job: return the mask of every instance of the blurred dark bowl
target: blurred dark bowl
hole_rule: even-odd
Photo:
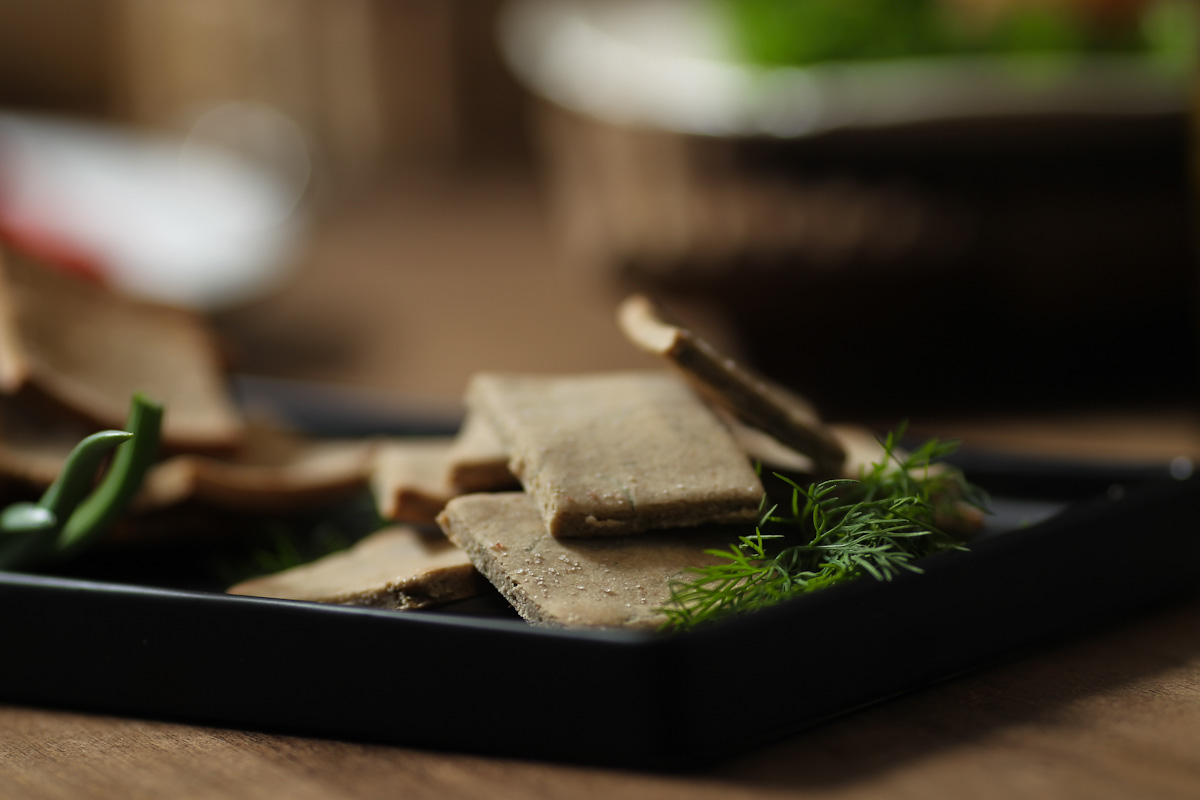
[[[675,3],[524,2],[512,6],[501,33],[512,70],[538,98],[543,161],[554,212],[575,260],[605,279],[657,294],[707,302],[728,316],[750,361],[814,398],[831,416],[900,415],[1093,404],[1192,396],[1197,380],[1196,292],[1189,185],[1186,76],[1139,55],[1090,57],[1059,61],[950,57],[887,63],[844,63],[809,69],[761,70],[730,60],[701,4]]]

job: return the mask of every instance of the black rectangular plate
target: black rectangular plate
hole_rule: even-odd
[[[1197,480],[1151,482],[1071,505],[1045,520],[984,537],[968,551],[928,558],[925,572],[884,584],[862,579],[689,634],[669,636],[539,629],[508,618],[431,612],[399,613],[155,588],[74,578],[0,573],[1,700],[11,702],[514,756],[633,766],[678,766],[725,756],[852,709],[1086,630],[1193,590],[1200,572],[1200,541],[1194,523],[1200,504]],[[721,731],[709,725],[707,702],[713,691],[749,680],[755,686],[776,688],[790,698],[788,712]],[[999,502],[1010,514],[1045,513],[1045,505]]]
[[[1014,469],[1010,461],[990,476],[987,458],[974,457],[971,477],[987,489],[989,476],[1005,484],[990,531],[966,552],[945,553],[924,561],[926,572],[885,583],[860,580],[684,635],[541,629],[501,614],[441,612],[398,613],[145,586],[126,569],[117,583],[102,569],[74,577],[0,573],[0,701],[291,733],[339,737],[499,755],[642,767],[681,767],[731,755],[864,705],[1058,641],[1192,592],[1200,579],[1200,480],[1166,478],[1166,470],[1105,474],[1058,465],[1049,470]],[[712,695],[746,683],[787,699],[786,711],[720,730],[710,723]],[[1037,475],[1022,488],[1021,474]]]

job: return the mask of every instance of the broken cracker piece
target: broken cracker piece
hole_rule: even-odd
[[[508,453],[488,422],[476,414],[468,413],[447,454],[448,481],[462,493],[503,490],[517,487],[518,483],[508,467]]]
[[[761,464],[766,470],[813,478],[818,474],[813,459],[783,444],[763,430],[746,424],[735,418],[726,417],[725,420],[736,440],[750,459]],[[830,424],[829,431],[844,451],[845,455],[840,471],[832,475],[822,475],[823,478],[837,477],[852,479],[859,479],[863,472],[884,459],[888,453],[874,433],[862,426],[842,424]]]
[[[770,434],[781,443],[813,459],[819,474],[839,474],[845,454],[838,441],[807,400],[717,351],[714,347],[689,329],[666,322],[652,302],[644,296],[634,295],[625,300],[618,309],[618,324],[629,339],[641,349],[665,357],[679,369],[715,403],[723,406],[740,418]]]
[[[375,455],[370,483],[378,513],[383,520],[431,524],[448,501],[460,492],[449,482],[447,471],[447,456],[454,441],[449,437],[423,439],[391,439],[381,442]]]
[[[470,492],[512,489],[520,486],[506,465],[508,460],[495,436],[484,422],[469,418],[456,437],[383,439],[377,449],[372,470],[371,486],[379,515],[386,520],[431,524],[450,498]]]
[[[366,488],[376,443],[370,440],[309,438],[260,423],[252,423],[246,430],[244,446],[227,458],[193,453],[171,456],[151,468],[135,501],[135,511],[148,511],[176,505],[185,501],[195,501],[212,507],[248,511],[288,512],[318,506],[349,497]]]
[[[525,620],[537,625],[560,627],[584,626],[644,630],[658,629],[667,619],[659,610],[670,601],[670,581],[688,579],[687,568],[708,566],[723,561],[705,550],[726,548],[736,539],[733,530],[708,528],[692,531],[663,531],[616,538],[558,539],[548,534],[535,502],[525,493],[470,494],[452,500],[439,517],[439,523],[450,539],[466,552],[481,573],[499,590]]]
[[[547,529],[555,536],[619,536],[653,529],[753,520],[764,491],[754,469],[719,419],[683,382],[669,372],[643,371],[547,376],[483,373],[473,376],[467,391],[467,407],[489,420],[510,454],[510,469],[536,501]]]
[[[486,582],[472,565],[466,554],[441,535],[423,533],[410,526],[392,526],[370,535],[348,550],[278,573],[242,582],[226,590],[231,594],[400,610],[425,608],[474,596],[486,588]]]
[[[730,414],[721,410],[723,419],[737,442],[752,462],[762,465],[763,469],[769,472],[782,472],[812,477],[815,471],[813,459],[780,443],[769,434],[758,428],[748,425]]]
[[[165,448],[187,450],[224,450],[240,445],[244,424],[226,390],[220,348],[201,318],[193,312],[140,300],[81,281],[5,250],[0,253],[0,392],[11,395],[31,388],[102,427],[122,428],[132,394],[140,391],[166,406],[161,439]]]
[[[201,506],[241,511],[290,512],[346,498],[366,488],[375,444],[372,440],[309,438],[253,421],[246,428],[243,448],[224,456],[189,453],[170,456],[151,466],[132,506],[136,513],[156,511],[194,500]],[[95,432],[95,427],[78,419],[56,413],[30,398],[0,396],[0,486],[11,482],[20,492],[42,491],[56,479],[73,447],[84,437]]]

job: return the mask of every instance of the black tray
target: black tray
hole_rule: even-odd
[[[1170,478],[1164,469],[1107,472],[1061,465],[1017,465],[972,455],[972,478],[988,489],[989,479],[1006,490],[987,534],[968,551],[940,554],[924,561],[926,571],[887,583],[859,580],[688,634],[662,635],[541,629],[470,605],[446,611],[401,613],[222,595],[216,591],[186,591],[107,580],[101,567],[93,578],[0,573],[0,701],[511,756],[646,767],[679,767],[727,756],[876,701],[1058,641],[1194,591],[1200,577],[1200,539],[1194,522],[1200,509],[1200,480]],[[773,713],[748,717],[727,728],[713,727],[712,704],[741,691],[752,708],[763,694],[771,695]]]

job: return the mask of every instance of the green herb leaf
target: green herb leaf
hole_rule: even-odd
[[[724,562],[693,570],[694,579],[672,583],[670,603],[663,609],[670,629],[687,629],[715,619],[747,613],[784,600],[864,576],[887,582],[904,572],[921,573],[918,559],[936,552],[964,548],[961,538],[952,533],[952,523],[961,520],[965,506],[986,509],[986,494],[967,483],[960,472],[932,462],[949,455],[957,445],[932,439],[905,456],[900,453],[895,433],[882,442],[886,456],[862,472],[858,480],[835,479],[806,486],[782,475],[776,475],[792,492],[783,502],[771,504],[753,535],[743,536],[727,550],[709,552]]]

